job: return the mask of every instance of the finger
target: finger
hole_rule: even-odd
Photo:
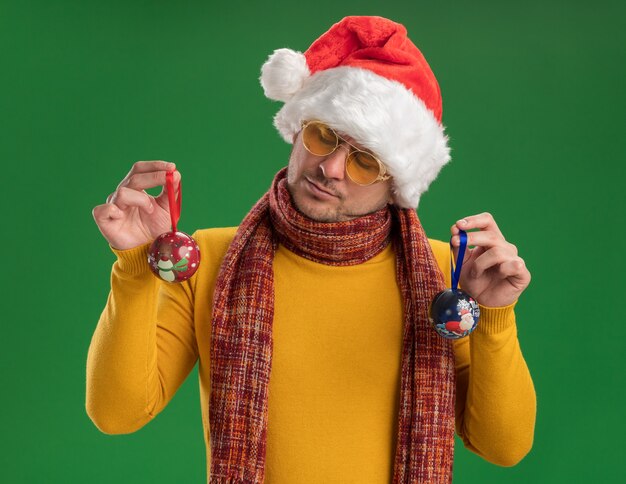
[[[166,179],[167,171],[159,170],[161,171],[156,171],[144,173],[137,173],[130,176],[120,183],[119,188],[123,186],[129,188],[139,191],[151,188],[158,186],[162,186],[166,184]],[[177,171],[174,171],[174,179],[176,180]]]
[[[114,194],[110,202],[116,205],[119,209],[123,211],[130,207],[140,207],[150,213],[154,210],[150,196],[144,192],[135,190],[127,187],[120,187]]]
[[[104,220],[114,220],[119,219],[123,217],[123,213],[115,204],[108,203],[96,206],[92,211],[92,215],[94,219],[97,223]]]
[[[527,268],[523,259],[519,257],[516,257],[501,264],[500,268],[500,272],[504,277],[511,278],[515,278],[525,282],[530,280],[530,274]]]
[[[467,246],[478,246],[487,248],[506,245],[507,246],[512,245],[505,241],[501,234],[502,233],[485,230],[483,231],[467,232]],[[453,246],[460,246],[460,235],[454,235],[451,240]]]
[[[508,264],[506,268],[508,269],[511,261],[522,260],[515,255],[507,248],[498,246],[485,251],[485,252],[475,259],[470,275],[472,278],[479,278],[488,270],[495,267],[502,277],[506,277],[506,274],[502,273],[503,265]],[[516,263],[512,265],[518,265]]]
[[[126,186],[128,179],[137,174],[142,173],[149,173],[157,171],[172,171],[176,169],[175,163],[159,160],[157,161],[139,161],[135,162],[126,176],[122,180],[118,186],[118,188],[121,186]]]
[[[176,168],[175,163],[161,160],[155,160],[151,161],[139,161],[135,162],[129,173],[135,174],[136,173],[145,173],[155,171],[170,171]]]
[[[470,248],[468,243],[464,253],[463,260],[460,262],[463,264],[462,271],[465,272],[472,265],[474,260],[482,254],[486,250],[482,247]],[[458,264],[458,257],[460,248],[458,244],[454,245],[453,243],[452,249],[453,257],[453,263],[455,268]]]
[[[455,224],[456,227],[466,231],[470,229],[476,229],[493,231],[502,236],[502,234],[492,215],[488,211],[480,214],[465,217],[459,220]]]
[[[155,198],[158,204],[163,207],[169,206],[169,201],[166,188],[166,182],[163,183],[164,187],[160,194]],[[180,181],[182,177],[181,173],[176,170],[173,174],[174,197],[176,198],[179,192],[180,186]]]

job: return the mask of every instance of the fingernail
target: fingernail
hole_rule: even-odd
[[[463,225],[467,224],[467,220],[465,219],[459,219],[461,220],[457,221],[457,224]]]

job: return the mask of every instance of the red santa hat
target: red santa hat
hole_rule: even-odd
[[[315,119],[323,121],[333,128],[350,136],[358,143],[376,154],[387,167],[393,178],[393,189],[396,205],[405,208],[416,208],[420,198],[445,164],[450,160],[448,140],[441,123],[442,103],[439,85],[425,58],[416,46],[409,40],[404,26],[384,18],[367,16],[353,16],[342,19],[321,36],[303,53],[284,48],[276,50],[263,65],[260,78],[266,97],[285,102],[273,121],[285,141],[292,144],[294,135],[299,132],[303,121]]]

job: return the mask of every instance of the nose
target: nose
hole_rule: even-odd
[[[345,166],[346,158],[349,152],[349,147],[342,143],[336,150],[325,158],[319,165],[325,177],[340,180],[344,179],[345,171]]]

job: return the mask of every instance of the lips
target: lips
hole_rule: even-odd
[[[321,187],[317,184],[312,181],[307,177],[305,177],[308,182],[312,185],[313,189],[321,192],[326,195],[338,198],[338,196],[331,192]]]

